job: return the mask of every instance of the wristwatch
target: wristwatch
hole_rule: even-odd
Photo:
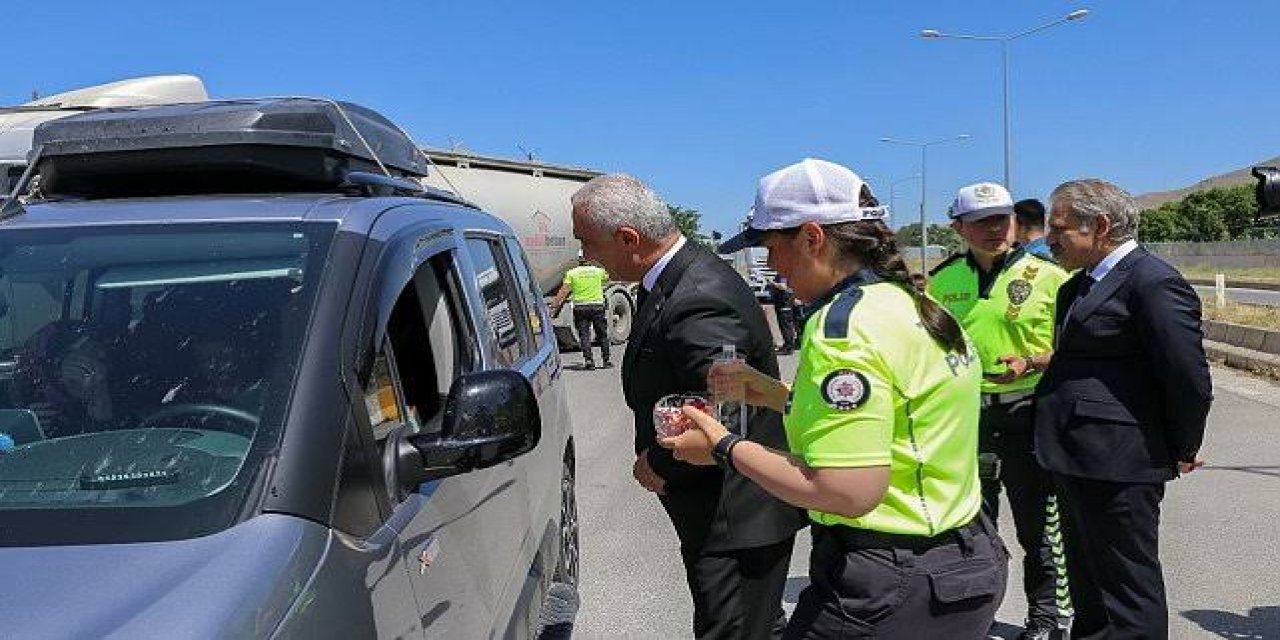
[[[1028,355],[1023,355],[1024,365],[1025,363],[1024,375],[1027,374],[1032,373],[1037,371],[1036,365],[1034,360],[1032,356]]]
[[[712,456],[718,466],[724,469],[735,470],[731,456],[732,449],[744,439],[740,436],[733,433],[728,433],[714,444],[712,451]]]

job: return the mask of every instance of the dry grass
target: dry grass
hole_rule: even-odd
[[[1202,296],[1203,308],[1203,314],[1206,319],[1244,325],[1274,329],[1280,329],[1280,307],[1227,302],[1225,306],[1221,308],[1215,306],[1212,295]]]
[[[1217,273],[1224,273],[1229,287],[1232,281],[1250,281],[1274,283],[1280,283],[1280,268],[1271,267],[1255,268],[1223,268],[1201,267],[1178,267],[1187,278],[1213,279]]]

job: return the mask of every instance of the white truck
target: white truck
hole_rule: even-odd
[[[432,149],[422,149],[434,166],[424,181],[428,186],[453,192],[511,224],[523,245],[544,296],[553,296],[567,270],[576,264],[580,245],[572,233],[570,197],[582,184],[601,173],[581,168]],[[132,79],[56,94],[14,107],[0,108],[0,200],[8,196],[26,168],[34,129],[39,123],[97,108],[137,106],[207,101],[209,97],[202,80],[193,75],[167,75]],[[605,291],[611,339],[615,344],[627,341],[636,307],[636,283],[610,282]],[[571,326],[571,311],[565,309],[553,321],[561,346],[576,345]]]

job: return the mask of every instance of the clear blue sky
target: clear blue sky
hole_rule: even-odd
[[[522,144],[547,161],[632,173],[650,182],[670,202],[700,209],[707,229],[730,230],[750,205],[758,176],[808,155],[844,163],[865,175],[886,202],[889,181],[918,172],[918,151],[877,142],[883,135],[927,139],[968,132],[971,141],[930,149],[930,221],[941,221],[955,189],[969,182],[1001,178],[1000,50],[996,44],[919,39],[921,28],[968,32],[1015,32],[1087,6],[1091,16],[1013,44],[1014,197],[1043,196],[1063,179],[1091,175],[1115,180],[1135,193],[1185,186],[1195,180],[1280,154],[1280,115],[1251,116],[1251,110],[1280,109],[1274,17],[1266,4],[1240,1],[910,2],[837,0],[778,2],[498,2],[466,1],[154,2],[5,2],[6,62],[0,104],[22,103],[34,89],[46,94],[129,77],[165,73],[196,73],[216,96],[307,94],[349,99],[382,111],[425,143],[444,147],[451,138],[478,152],[516,157]],[[895,226],[915,219],[919,183],[900,184]]]

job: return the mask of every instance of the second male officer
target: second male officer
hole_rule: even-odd
[[[1033,450],[1034,420],[1034,389],[1051,356],[1057,290],[1069,275],[1051,262],[1013,247],[1013,200],[1002,185],[979,183],[961,188],[951,209],[952,226],[968,244],[968,252],[951,257],[932,271],[927,291],[959,320],[977,348],[983,371],[979,448],[983,490],[983,507],[993,522],[997,521],[1000,490],[1007,491],[1019,543],[1025,552],[1024,585],[1029,609],[1023,639],[1052,638],[1069,625],[1070,605],[1066,592],[1064,563],[1053,547],[1061,548],[1057,508],[1053,495],[1051,476],[1039,466]]]
[[[558,316],[565,297],[569,297],[573,305],[574,324],[584,359],[584,368],[589,370],[595,368],[591,347],[593,340],[599,344],[604,368],[612,368],[609,339],[603,287],[610,277],[606,270],[587,261],[580,253],[579,265],[568,270],[552,305],[553,316]]]

